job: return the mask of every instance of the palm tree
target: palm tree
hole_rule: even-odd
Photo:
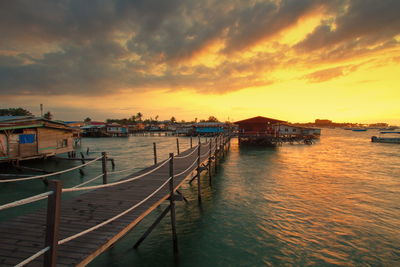
[[[53,116],[49,110],[47,113],[45,113],[43,117],[48,120],[52,120]]]
[[[136,118],[140,121],[142,121],[143,114],[140,112],[139,111],[136,115]]]

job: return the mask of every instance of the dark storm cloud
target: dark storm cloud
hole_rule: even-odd
[[[396,0],[353,0],[349,2],[349,6],[337,16],[333,23],[329,21],[319,26],[301,42],[296,46],[299,50],[308,51],[323,49],[330,49],[352,51],[362,50],[371,45],[397,43],[393,38],[400,33],[400,18],[399,14],[400,6],[400,1]]]
[[[236,56],[259,42],[264,41],[297,24],[305,17],[315,12],[336,16],[336,29],[326,21],[296,47],[300,51],[309,51],[327,47],[333,48],[312,55],[309,60],[317,62],[345,55],[349,57],[366,50],[371,51],[367,46],[372,43],[379,43],[375,50],[398,45],[393,36],[398,33],[399,21],[397,14],[400,1],[350,1],[348,7],[345,0],[273,0],[269,1],[213,0],[190,1],[178,0],[163,1],[159,0],[87,0],[44,0],[30,1],[0,1],[0,94],[52,95],[73,94],[77,95],[108,94],[122,89],[139,90],[149,90],[153,88],[165,88],[173,90],[190,88],[209,93],[222,93],[254,86],[267,85],[274,82],[272,72],[277,69],[304,62],[304,56],[294,57],[292,47],[280,45],[275,52],[258,54],[251,58],[237,60]],[[223,60],[211,68],[200,64],[184,65],[184,61],[192,58],[205,49],[215,41],[223,45],[219,52]]]

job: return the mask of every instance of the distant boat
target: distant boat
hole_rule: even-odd
[[[358,132],[362,132],[367,131],[367,129],[363,129],[362,128],[358,129],[352,129],[352,131]]]
[[[397,129],[397,127],[395,126],[391,126],[393,127],[379,128],[379,130],[384,131],[392,131]]]
[[[371,138],[371,142],[386,143],[396,143],[400,144],[400,137],[394,136],[395,135],[400,134],[400,131],[382,131],[384,132],[380,132],[380,134],[390,134],[393,136],[384,137],[378,136],[380,137],[372,136]]]

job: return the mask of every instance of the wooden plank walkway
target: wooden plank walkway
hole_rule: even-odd
[[[144,199],[160,187],[169,177],[169,162],[155,171],[137,180],[109,187],[101,188],[90,191],[73,198],[62,201],[60,223],[59,240],[72,236],[109,219],[128,209]],[[161,190],[137,208],[112,222],[102,227],[59,246],[58,249],[57,266],[83,266],[87,264],[100,254],[106,250],[119,239],[138,224],[142,219],[168,198],[170,193],[168,183],[166,183]],[[14,266],[44,248],[46,224],[46,208],[0,223],[0,266]],[[183,183],[197,168],[197,154],[197,146],[183,152],[174,158],[174,175],[187,170],[180,175],[174,177],[174,188],[178,189]],[[209,143],[202,143],[200,149],[201,157],[200,162],[207,162],[209,158]],[[127,176],[123,180],[140,175],[155,169],[166,162],[164,161],[138,172]],[[43,266],[43,255],[28,264],[31,266]]]

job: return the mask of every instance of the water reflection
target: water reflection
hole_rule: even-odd
[[[189,204],[177,203],[177,226],[180,251],[179,262],[175,262],[172,251],[171,230],[168,217],[159,225],[138,250],[131,249],[132,245],[153,221],[162,210],[154,212],[112,249],[91,262],[91,266],[240,266],[328,266],[332,265],[349,266],[397,266],[400,259],[399,249],[400,245],[400,145],[370,143],[370,137],[374,132],[355,132],[325,129],[320,141],[313,145],[286,145],[274,149],[239,147],[236,141],[232,142],[231,149],[213,180],[213,186],[209,187],[207,178],[202,181],[203,199],[201,209],[197,201],[197,184],[185,185],[182,191],[189,200]],[[157,142],[160,160],[176,149],[175,139],[162,137],[133,137],[125,139],[88,139],[84,147],[89,145],[92,150],[107,151],[116,158],[117,168],[141,167],[153,164],[152,142]],[[1,193],[8,194],[18,189],[29,190],[20,185],[2,185]],[[64,178],[66,183],[72,183],[82,178],[75,176]],[[190,144],[189,139],[181,138],[182,150]],[[44,186],[39,183],[33,184],[38,190]]]

